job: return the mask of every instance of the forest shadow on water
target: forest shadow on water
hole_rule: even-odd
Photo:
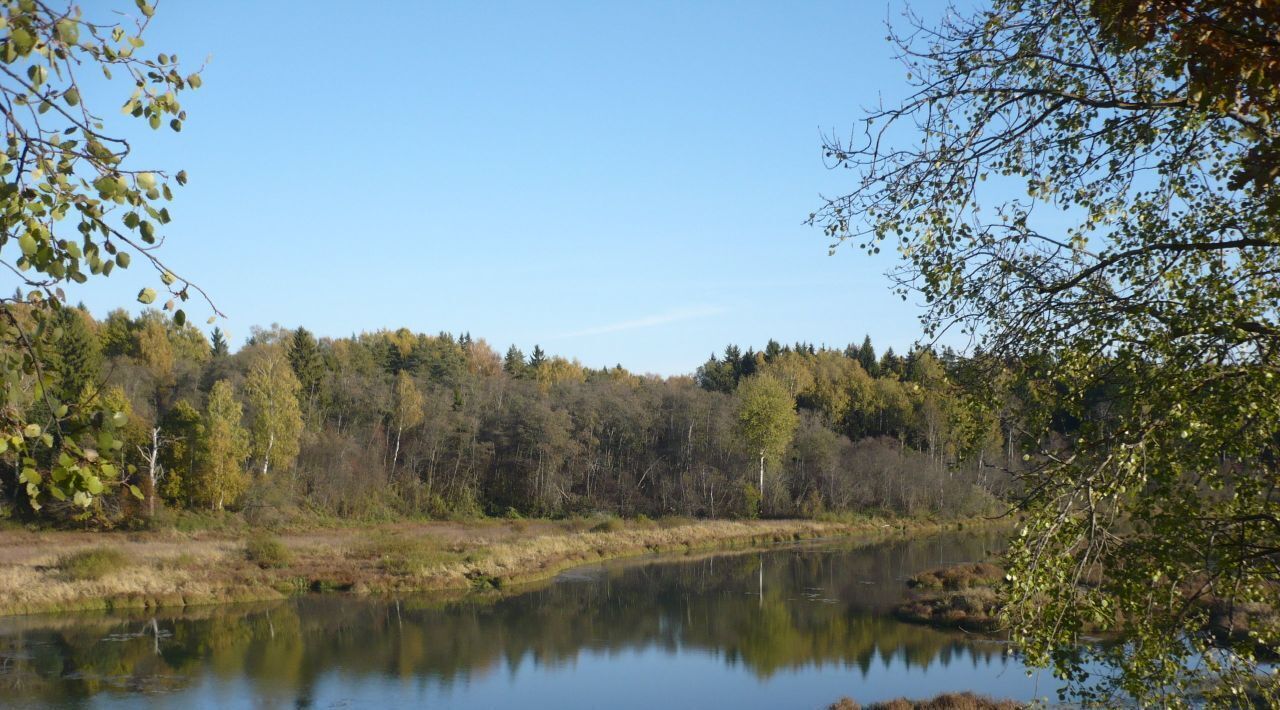
[[[262,707],[704,707],[817,708],[847,694],[863,701],[967,689],[1009,698],[1052,697],[1056,685],[1049,676],[1032,677],[999,640],[900,623],[890,614],[908,576],[931,566],[984,558],[1001,545],[998,532],[948,534],[862,547],[849,542],[794,545],[758,552],[637,560],[575,569],[538,588],[512,596],[445,602],[427,596],[386,599],[341,595],[309,595],[275,603],[198,607],[170,614],[49,615],[0,619],[0,702],[9,707],[257,706]]]

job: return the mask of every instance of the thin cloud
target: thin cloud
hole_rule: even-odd
[[[598,335],[659,326],[677,322],[709,317],[725,313],[727,309],[720,306],[699,306],[673,310],[636,319],[608,324],[562,334],[557,338],[571,338]]]

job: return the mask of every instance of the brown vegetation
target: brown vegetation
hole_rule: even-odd
[[[961,693],[945,693],[927,700],[910,700],[901,698],[863,706],[846,697],[829,706],[829,710],[1017,710],[1026,706],[1010,700],[997,700],[967,692]]]
[[[966,563],[925,571],[911,578],[907,584],[914,590],[904,602],[895,609],[895,614],[903,620],[943,627],[952,627],[970,631],[992,632],[998,628],[999,599],[994,588],[1005,577],[1004,569],[989,563]]]
[[[599,522],[528,520],[401,524],[282,533],[278,538],[257,537],[255,533],[120,533],[0,531],[0,615],[88,609],[174,606],[277,598],[304,591],[345,590],[364,592],[493,589],[548,578],[571,566],[630,555],[758,545],[813,538],[856,535],[879,539],[905,529],[899,523],[870,519],[855,522],[779,521],[615,521],[604,531],[572,532],[576,527],[600,527]],[[98,559],[107,554],[132,563],[107,565],[93,575],[68,573],[74,559]],[[935,526],[914,523],[911,529],[923,531]]]

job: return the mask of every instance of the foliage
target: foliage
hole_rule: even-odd
[[[242,465],[249,452],[248,434],[241,425],[242,407],[235,398],[230,384],[226,380],[216,383],[210,393],[199,438],[199,465],[192,473],[187,497],[193,504],[219,510],[234,503],[249,484]]]
[[[282,568],[288,565],[292,557],[289,551],[279,539],[265,534],[256,534],[248,539],[245,544],[245,559],[263,568]]]
[[[984,410],[1013,407],[1029,463],[1021,481],[1028,521],[1011,552],[1007,615],[1016,640],[1035,664],[1052,664],[1083,700],[1105,704],[1121,692],[1144,704],[1186,704],[1193,690],[1232,705],[1253,690],[1276,703],[1276,676],[1259,676],[1255,647],[1276,647],[1280,629],[1264,625],[1225,654],[1212,648],[1223,641],[1206,633],[1205,597],[1241,607],[1280,602],[1275,556],[1280,550],[1276,446],[1280,412],[1275,375],[1280,366],[1280,187],[1276,182],[1276,37],[1280,20],[1272,4],[1230,0],[1163,0],[1146,4],[1106,0],[997,0],[989,6],[895,33],[915,92],[902,103],[867,115],[865,142],[827,141],[828,159],[859,174],[852,193],[832,199],[812,218],[835,242],[850,240],[873,252],[894,241],[905,259],[897,280],[903,296],[916,291],[930,304],[924,323],[931,334],[954,328],[978,338],[991,388]],[[1129,643],[1080,646],[1081,632],[1092,625],[1124,634]],[[1085,672],[1098,655],[1119,671],[1101,678]]]
[[[32,507],[39,507],[43,495],[87,509],[115,473],[103,452],[119,448],[113,437],[113,413],[74,399],[84,385],[64,370],[45,371],[37,349],[47,332],[74,326],[64,315],[65,286],[109,275],[115,267],[127,268],[135,256],[152,266],[173,298],[165,304],[180,324],[186,315],[174,305],[198,289],[169,270],[154,253],[170,215],[164,203],[172,198],[172,186],[186,183],[186,175],[129,166],[130,145],[105,125],[105,119],[83,101],[115,90],[114,74],[131,85],[122,107],[125,114],[146,121],[155,130],[164,123],[177,132],[187,118],[177,97],[202,83],[199,73],[182,74],[177,57],[161,53],[152,58],[142,56],[143,34],[155,9],[143,0],[137,2],[139,18],[133,23],[86,17],[76,5],[61,9],[28,0],[7,0],[0,4],[0,53],[5,145],[0,155],[0,246],[4,265],[19,278],[20,291],[0,303],[0,454],[17,463],[23,488]],[[145,304],[155,301],[156,291],[145,287],[137,298]],[[72,330],[64,330],[64,338],[79,338]],[[72,355],[92,359],[91,351]]]
[[[286,469],[292,466],[298,454],[303,424],[298,397],[300,385],[285,356],[277,349],[272,349],[256,360],[250,368],[245,385],[245,389],[251,413],[250,427],[252,455],[261,461],[261,473],[266,476],[272,463]]]
[[[745,379],[739,386],[740,405],[737,415],[738,426],[750,451],[757,452],[762,460],[775,462],[780,459],[790,442],[797,423],[794,399],[782,381],[769,375],[760,375]]]

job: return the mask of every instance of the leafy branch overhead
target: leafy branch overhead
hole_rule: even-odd
[[[893,32],[912,92],[902,103],[870,110],[854,138],[826,140],[827,160],[856,175],[851,192],[830,198],[810,218],[838,245],[848,240],[872,252],[893,243],[904,258],[894,276],[902,296],[919,295],[929,306],[924,325],[934,334],[959,329],[982,346],[992,378],[1009,379],[1022,394],[1030,470],[1022,479],[1027,526],[1011,554],[1008,614],[1015,637],[1037,663],[1054,665],[1088,701],[1103,702],[1116,690],[1151,704],[1179,703],[1207,686],[1224,695],[1277,692],[1276,684],[1259,681],[1256,648],[1276,646],[1280,628],[1255,628],[1227,654],[1214,653],[1203,631],[1210,608],[1280,603],[1276,430],[1280,429],[1280,184],[1280,130],[1274,120],[1280,101],[1280,8],[1251,0],[996,0],[978,10],[950,12],[937,22],[908,14]],[[1122,631],[1132,643],[1080,646],[1082,628]],[[1085,669],[1091,655],[1106,656],[1120,672],[1095,684]],[[1064,421],[1073,422],[1070,440],[1059,436]]]
[[[198,286],[178,276],[158,258],[174,187],[186,184],[187,174],[132,165],[130,140],[106,119],[117,107],[91,107],[86,99],[119,93],[122,114],[154,128],[180,131],[187,117],[178,96],[201,85],[200,71],[184,72],[177,55],[145,53],[143,35],[154,13],[154,6],[138,0],[133,19],[115,11],[95,19],[74,5],[56,7],[34,0],[0,1],[0,112],[3,116],[5,147],[0,156],[0,263],[18,279],[19,291],[0,300],[0,378],[0,442],[23,460],[23,480],[35,506],[42,492],[86,506],[118,472],[104,460],[106,451],[120,447],[111,434],[118,415],[99,409],[94,391],[72,401],[58,401],[36,351],[67,298],[65,286],[107,276],[139,259],[152,266],[169,297],[163,306],[181,326],[187,315],[178,305],[196,295],[208,300]],[[156,300],[156,290],[144,287],[137,299],[146,305]]]

